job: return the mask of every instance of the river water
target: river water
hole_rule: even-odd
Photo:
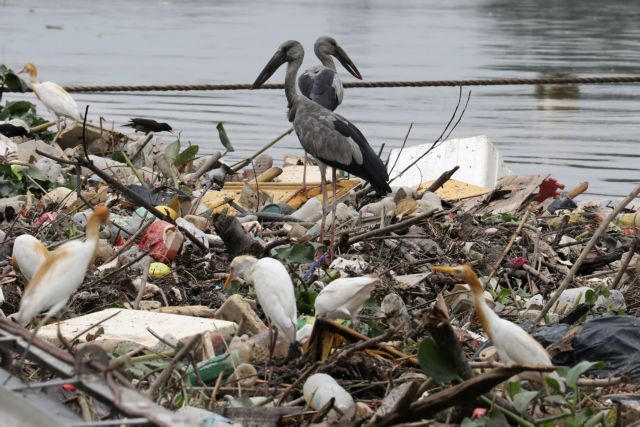
[[[41,79],[70,84],[251,83],[282,41],[295,38],[303,43],[307,52],[304,67],[318,64],[312,53],[313,42],[318,35],[332,35],[344,47],[367,80],[458,79],[567,75],[590,76],[637,74],[640,70],[640,3],[617,0],[541,0],[533,2],[502,0],[396,0],[310,1],[114,0],[101,2],[81,0],[0,0],[0,62],[15,69],[32,60],[39,68]],[[558,89],[529,86],[474,87],[466,113],[451,137],[488,135],[504,156],[514,174],[549,173],[570,187],[585,179],[590,182],[589,194],[600,196],[619,196],[628,193],[634,183],[640,182],[639,139],[640,85],[596,85]],[[73,94],[82,108],[89,103],[91,118],[102,116],[119,127],[130,117],[147,117],[169,122],[187,140],[200,145],[202,154],[221,148],[214,125],[223,121],[236,150],[231,159],[243,159],[288,127],[283,91],[260,91],[153,93]],[[410,123],[414,123],[408,144],[430,143],[440,134],[458,102],[458,88],[348,89],[339,112],[359,126],[373,147],[400,147]],[[294,134],[269,151],[277,161],[286,153],[302,153]],[[270,81],[281,82],[284,75],[280,70]],[[343,71],[345,82],[354,79]],[[49,115],[40,104],[40,113]]]

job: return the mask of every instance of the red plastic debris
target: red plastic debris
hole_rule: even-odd
[[[509,264],[513,267],[516,268],[522,268],[523,265],[528,263],[528,260],[524,257],[520,256],[512,259],[508,259],[507,262]]]
[[[146,233],[142,238],[140,242],[140,248],[146,251],[155,259],[161,262],[165,262],[173,260],[177,255],[183,241],[183,237],[176,227],[165,221],[155,221],[148,229]]]
[[[561,190],[565,188],[565,185],[557,182],[557,180],[552,178],[548,178],[541,183],[539,187],[539,192],[537,196],[533,201],[540,203],[549,198],[557,198],[560,194],[558,190]]]
[[[63,383],[62,388],[67,391],[72,392],[77,390],[76,386],[75,386],[71,384],[64,384]]]
[[[478,419],[486,415],[488,411],[487,408],[482,408],[478,407],[480,408],[474,408],[473,412],[472,413],[472,418],[474,419]]]
[[[48,223],[50,223],[54,222],[58,215],[58,213],[56,212],[47,212],[43,214],[33,223],[34,228],[35,227],[39,227]]]

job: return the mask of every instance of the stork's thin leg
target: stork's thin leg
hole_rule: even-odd
[[[308,155],[305,151],[304,157],[303,170],[302,189],[305,193],[306,194],[307,187],[306,184],[307,165],[308,161]]]
[[[337,203],[337,177],[336,168],[332,166],[332,197],[333,195],[332,204],[332,214],[331,233],[329,249],[329,253],[330,263],[334,258],[334,247],[336,227]]]
[[[327,186],[325,174],[326,170],[326,166],[320,166],[321,178],[321,188],[323,201],[322,202],[322,215],[320,229],[320,243],[324,242],[324,236],[326,223],[327,207],[327,201],[328,197],[327,192]]]

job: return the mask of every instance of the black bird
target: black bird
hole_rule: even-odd
[[[122,127],[129,127],[133,128],[137,131],[143,132],[147,134],[151,132],[158,132],[167,131],[173,134],[173,129],[169,124],[165,123],[161,123],[151,119],[137,118],[131,118],[129,122]]]
[[[4,135],[4,136],[9,138],[19,136],[26,136],[30,134],[29,130],[21,126],[16,126],[12,124],[8,123],[3,123],[5,124],[0,124],[0,134]]]

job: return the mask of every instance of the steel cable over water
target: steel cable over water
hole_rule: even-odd
[[[640,83],[640,76],[611,76],[607,77],[562,77],[484,79],[462,80],[433,80],[411,81],[386,81],[370,82],[360,81],[343,83],[344,88],[390,88],[413,87],[448,87],[471,86],[498,86],[521,85],[560,84],[619,84]],[[158,85],[67,85],[63,87],[69,92],[140,92],[163,91],[206,91],[229,90],[251,90],[251,84],[162,84]],[[264,84],[259,89],[283,89],[285,84]],[[1,92],[13,92],[5,88],[0,88]]]

